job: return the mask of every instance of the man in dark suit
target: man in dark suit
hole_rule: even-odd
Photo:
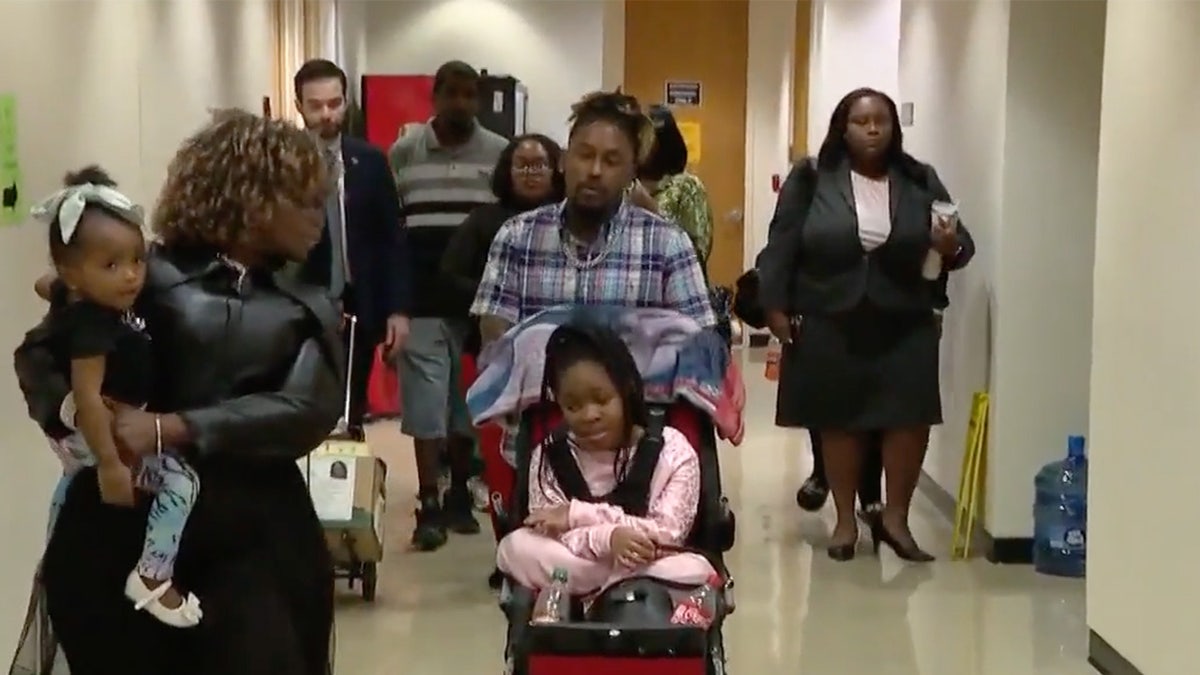
[[[389,360],[402,350],[409,334],[409,313],[412,293],[405,226],[402,222],[395,185],[384,153],[362,140],[342,135],[346,110],[347,77],[344,71],[329,60],[317,59],[306,62],[294,76],[296,108],[323,148],[333,186],[326,204],[326,226],[320,243],[316,246],[299,272],[300,279],[326,287],[332,299],[341,306],[344,314],[358,318],[354,333],[353,360],[348,369],[350,403],[349,430],[360,439],[366,408],[366,390],[376,344],[383,343]],[[348,350],[352,332],[347,328],[344,334]]]

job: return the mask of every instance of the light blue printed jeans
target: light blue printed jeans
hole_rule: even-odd
[[[149,513],[144,548],[136,569],[139,575],[151,579],[163,581],[171,579],[181,537],[198,495],[199,481],[195,471],[178,456],[173,454],[145,457],[135,473],[135,489],[155,495]],[[79,433],[59,441],[55,449],[64,461],[64,473],[54,492],[51,503],[47,537],[51,535],[71,481],[80,468],[94,465],[96,461]]]

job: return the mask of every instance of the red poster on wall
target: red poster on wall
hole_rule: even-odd
[[[362,104],[367,141],[387,152],[399,135],[401,129],[405,124],[426,122],[433,114],[432,101],[433,75],[364,75],[361,82]]]

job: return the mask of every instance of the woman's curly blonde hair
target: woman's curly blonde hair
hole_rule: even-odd
[[[282,204],[313,208],[322,204],[329,188],[325,163],[316,141],[305,131],[286,121],[265,118],[240,110],[213,110],[211,122],[184,142],[172,161],[152,219],[154,230],[165,245],[208,245],[226,251],[272,220],[276,209]]]
[[[638,101],[635,97],[622,93],[619,88],[612,92],[598,91],[587,94],[571,106],[571,114],[568,121],[571,125],[571,135],[583,125],[602,120],[612,122],[627,132],[634,146],[636,163],[640,165],[648,159],[654,145],[655,137],[653,122],[642,110]]]

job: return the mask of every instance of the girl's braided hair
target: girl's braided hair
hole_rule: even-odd
[[[578,315],[554,330],[547,342],[542,389],[541,405],[544,410],[558,398],[560,379],[569,368],[580,362],[588,361],[601,364],[612,380],[621,399],[625,420],[622,439],[614,459],[614,474],[619,482],[623,480],[629,467],[634,430],[648,425],[649,413],[644,394],[644,382],[633,356],[617,332],[611,328]],[[566,444],[545,443],[542,452],[558,452],[569,451]],[[537,480],[544,486],[544,475],[550,470],[548,461],[543,461]]]
[[[629,138],[633,146],[636,163],[640,165],[647,160],[653,148],[655,139],[655,129],[652,121],[643,111],[638,101],[635,97],[622,93],[619,88],[612,92],[597,91],[587,94],[572,106],[569,121],[571,125],[570,136],[574,136],[579,128],[598,121],[608,122],[620,128]]]

